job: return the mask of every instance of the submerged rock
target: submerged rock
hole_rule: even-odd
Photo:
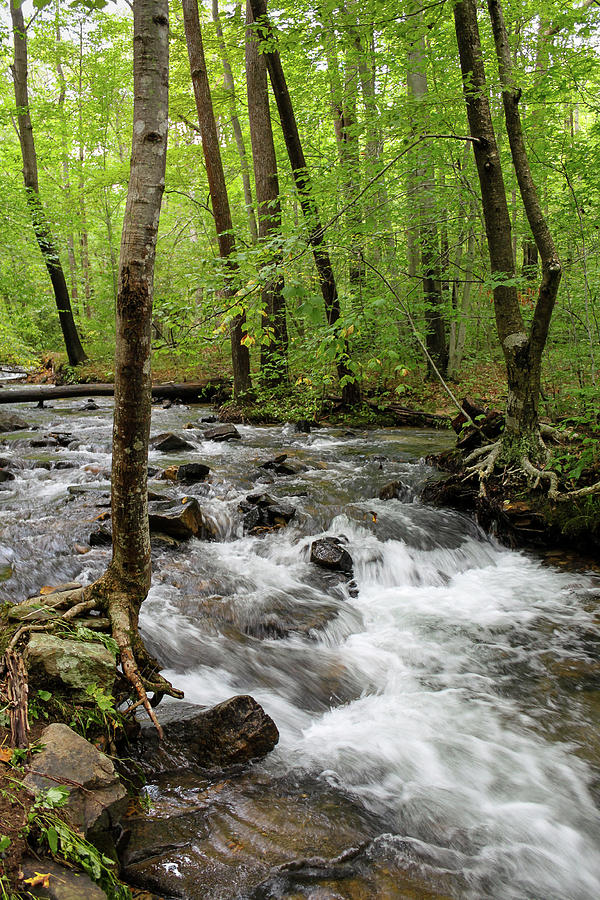
[[[29,429],[30,427],[29,423],[19,416],[15,414],[0,412],[0,432],[10,432],[20,430]]]
[[[69,792],[66,807],[71,823],[89,839],[95,840],[117,823],[127,809],[127,792],[120,782],[110,759],[65,724],[54,723],[45,728],[40,737],[43,748],[35,757],[35,773],[31,772],[24,779],[24,785],[37,794],[60,783]]]
[[[105,691],[112,692],[116,676],[115,659],[112,653],[100,642],[91,642],[62,639],[50,634],[39,633],[31,635],[24,655],[31,682],[39,682],[42,687],[47,688],[49,683],[53,683],[69,690],[78,692],[85,695],[88,686],[95,683]]]
[[[155,436],[150,439],[150,447],[161,452],[175,452],[191,450],[195,449],[191,443],[171,432],[166,432]]]
[[[157,716],[164,732],[163,742],[159,742],[154,725],[147,719],[142,720],[140,744],[144,760],[143,764],[154,771],[176,769],[185,764],[204,768],[225,767],[246,762],[263,757],[273,749],[279,740],[279,733],[273,720],[250,695],[238,695],[208,709],[180,702],[166,704],[157,708]]]

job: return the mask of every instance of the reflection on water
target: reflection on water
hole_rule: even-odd
[[[150,865],[156,878],[170,873],[175,897],[445,897],[586,900],[600,896],[600,822],[596,801],[599,742],[597,580],[556,571],[489,541],[468,517],[423,506],[414,496],[429,472],[419,457],[449,443],[449,436],[412,429],[357,433],[325,428],[301,435],[292,428],[239,426],[242,440],[228,445],[203,441],[201,429],[181,430],[201,417],[200,409],[154,409],[153,432],[177,430],[195,445],[184,459],[210,465],[210,482],[184,487],[218,525],[221,540],[208,544],[193,540],[176,549],[154,548],[154,581],[140,618],[144,637],[189,701],[210,705],[236,693],[251,693],[275,719],[281,734],[280,746],[262,764],[221,784],[170,776],[150,785],[155,821],[167,820],[179,836],[171,848],[147,833],[141,843],[158,842]],[[109,550],[100,547],[80,556],[97,516],[107,505],[111,401],[100,397],[98,412],[81,412],[82,401],[55,401],[53,409],[17,411],[41,428],[28,437],[61,430],[71,435],[65,446],[32,449],[23,433],[8,434],[0,455],[12,457],[16,478],[0,494],[0,600],[18,600],[47,582],[94,579],[105,567]],[[285,530],[258,536],[244,536],[239,501],[255,488],[296,506],[296,516]],[[311,540],[328,534],[342,537],[353,560],[357,591],[309,563]],[[277,478],[258,466],[284,452],[296,474]],[[403,500],[377,500],[383,485],[399,478],[408,489]],[[151,452],[150,464],[161,468],[184,458]],[[172,498],[182,492],[169,482],[155,480],[151,488]]]

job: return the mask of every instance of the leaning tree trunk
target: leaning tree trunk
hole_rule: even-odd
[[[265,59],[280,118],[285,143],[301,207],[309,228],[308,240],[312,248],[325,308],[328,325],[336,331],[341,312],[334,272],[324,238],[324,232],[313,195],[311,176],[306,163],[293,108],[279,53],[275,48],[275,35],[266,14],[266,0],[249,0],[261,52]],[[341,348],[336,365],[342,388],[342,399],[350,406],[360,401],[360,387],[350,367],[349,347],[346,339],[339,336]]]
[[[15,99],[17,109],[18,129],[23,165],[23,174],[28,204],[37,241],[52,284],[61,328],[70,365],[79,365],[87,359],[78,334],[71,307],[69,294],[57,247],[55,243],[40,199],[37,160],[28,97],[28,64],[27,33],[21,3],[17,6],[10,0],[10,4],[14,41],[14,63],[12,67]]]
[[[151,326],[155,254],[165,173],[168,123],[168,0],[134,0],[134,112],[131,169],[122,236],[116,316],[115,385],[111,500],[112,508],[112,559],[106,574],[86,591],[86,598],[99,599],[108,609],[113,635],[119,646],[122,667],[160,732],[145,690],[158,690],[180,695],[156,674],[157,666],[145,649],[138,632],[139,610],[150,586],[151,562],[147,499],[147,462],[151,412]]]
[[[206,66],[200,24],[197,0],[181,0],[190,68],[199,122],[207,176],[220,255],[226,267],[226,285],[224,293],[231,305],[235,305],[235,296],[238,286],[238,266],[234,259],[235,245],[231,215],[219,145],[218,136]],[[242,341],[244,337],[245,314],[235,315],[230,328],[234,391],[235,396],[242,394],[251,388],[250,371],[250,360],[248,348]]]
[[[281,232],[281,210],[277,164],[270,114],[266,66],[264,57],[259,51],[257,40],[250,27],[253,21],[249,0],[246,2],[246,42],[245,51],[248,111],[258,212],[258,233],[260,241],[265,242]],[[284,383],[287,378],[287,353],[288,343],[285,298],[282,293],[284,282],[282,275],[277,275],[263,287],[263,332],[265,336],[261,354],[261,371],[266,383],[271,385]],[[281,249],[269,251],[268,268],[276,272],[280,269],[283,257]]]

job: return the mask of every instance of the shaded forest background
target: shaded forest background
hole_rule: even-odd
[[[303,215],[273,96],[271,115],[278,167],[281,226],[259,237],[246,82],[246,9],[215,1],[200,8],[202,34],[235,240],[235,288],[219,254],[191,80],[181,5],[171,7],[170,118],[166,181],[157,251],[153,321],[153,368],[159,378],[231,373],[230,326],[235,317],[244,317],[242,344],[249,349],[255,390],[268,388],[260,360],[276,340],[267,315],[269,285],[281,283],[287,314],[289,378],[279,392],[296,398],[308,409],[339,390],[335,361],[348,350],[348,376],[381,398],[415,398],[436,408],[443,394],[423,385],[433,375],[417,340],[425,341],[440,369],[464,392],[501,399],[505,392],[502,356],[496,335],[490,273],[478,180],[470,144],[451,4],[439,2],[420,7],[375,0],[365,3],[277,4],[269,8],[339,293],[341,317],[328,324],[309,241],[311,225]],[[23,6],[29,38],[29,100],[38,158],[40,193],[60,253],[82,342],[89,358],[83,374],[99,380],[112,377],[120,238],[128,183],[133,101],[130,11],[113,6],[84,10],[55,3],[38,10]],[[564,270],[543,364],[541,412],[547,415],[593,415],[597,404],[599,258],[600,78],[597,32],[600,10],[595,3],[578,5],[512,3],[504,6],[531,168]],[[65,354],[50,282],[32,229],[23,182],[12,79],[13,45],[7,20],[1,31],[0,158],[3,188],[0,209],[0,362],[29,363],[43,353]],[[508,195],[520,303],[526,320],[535,304],[540,268],[511,165],[491,30],[486,15],[480,21],[492,110]]]

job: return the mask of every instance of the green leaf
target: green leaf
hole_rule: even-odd
[[[44,690],[38,690],[38,695],[40,699],[46,702],[50,700],[52,696],[51,692]]]
[[[58,834],[56,830],[52,825],[46,830],[46,835],[48,842],[49,848],[54,855],[58,849]]]
[[[1,853],[7,850],[11,843],[11,839],[5,835],[0,835],[0,853]]]

